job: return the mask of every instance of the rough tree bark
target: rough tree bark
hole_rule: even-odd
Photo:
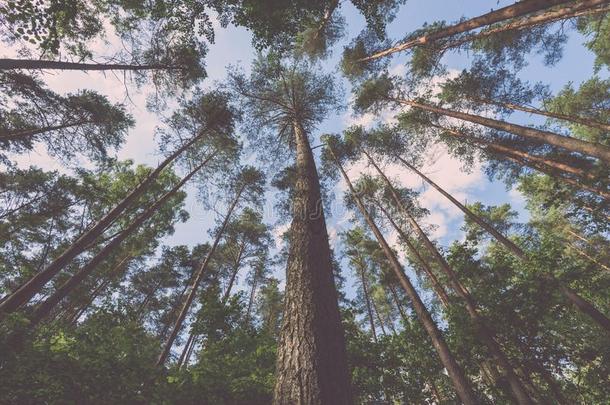
[[[375,223],[366,210],[360,198],[339,161],[329,146],[329,150],[333,156],[338,167],[361,213],[378,241],[379,244],[390,264],[401,286],[412,301],[413,307],[422,325],[431,339],[432,343],[436,350],[443,365],[446,369],[457,393],[462,402],[467,405],[479,403],[473,392],[470,381],[465,376],[464,372],[455,359],[441,333],[414,287],[404,272],[394,253],[390,247]]]
[[[278,345],[278,353],[276,367],[276,381],[273,403],[277,405],[298,403],[309,404],[351,404],[352,400],[343,329],[341,323],[333,272],[318,175],[308,138],[300,122],[296,120],[293,124],[296,148],[296,181],[293,200],[293,219],[289,234],[289,255],[287,268],[283,318]]]

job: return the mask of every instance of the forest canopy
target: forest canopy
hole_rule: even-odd
[[[519,404],[607,404],[610,397],[610,0],[512,0],[457,2],[410,0],[201,0],[197,1],[53,0],[12,0],[0,4],[0,403],[15,404]]]

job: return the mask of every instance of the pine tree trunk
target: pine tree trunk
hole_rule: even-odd
[[[396,290],[392,284],[388,283],[388,288],[390,291],[393,298],[395,304],[398,310],[405,325],[409,325],[410,324],[410,320],[402,305],[400,301],[397,293]]]
[[[183,349],[183,350],[177,364],[177,368],[180,369],[182,368],[183,364],[185,364],[185,360],[195,339],[195,335],[193,331],[191,331]]]
[[[518,403],[524,405],[529,405],[533,403],[524,386],[517,376],[508,358],[501,349],[500,345],[496,342],[493,331],[487,326],[486,322],[480,314],[476,304],[470,293],[462,284],[453,270],[429,239],[425,233],[411,214],[405,207],[393,186],[389,180],[373,160],[371,158],[371,162],[388,187],[391,193],[395,203],[434,258],[448,278],[453,289],[460,296],[464,302],[469,315],[473,321],[477,334],[489,351],[494,357],[499,366],[504,370],[512,391]]]
[[[397,156],[396,157],[400,162],[418,175],[425,181],[453,203],[458,208],[472,220],[504,246],[518,258],[523,259],[526,257],[522,249],[515,245],[515,244],[480,217],[471,211],[434,182],[401,157]]]
[[[365,301],[367,309],[367,313],[373,341],[377,342],[377,336],[372,312],[371,303],[368,290],[368,285],[364,269],[364,264],[360,261],[358,265],[359,269],[359,273],[361,280]]]
[[[387,332],[384,323],[383,319],[381,317],[375,300],[374,297],[371,297],[371,302],[373,311],[377,320],[383,335],[387,335]]]
[[[391,265],[392,269],[404,290],[411,300],[415,311],[421,323],[431,339],[432,343],[436,350],[443,365],[446,369],[457,393],[462,402],[467,405],[478,404],[470,383],[466,377],[464,372],[455,359],[442,335],[413,285],[405,274],[398,260],[375,223],[368,213],[339,161],[338,160],[329,146],[329,150],[333,157],[360,211],[370,228]]]
[[[293,201],[293,219],[289,234],[289,255],[286,274],[283,320],[277,349],[276,378],[273,403],[279,405],[298,403],[307,404],[352,404],[352,399],[343,328],[341,322],[335,285],[317,170],[307,135],[299,122],[294,122],[296,153],[296,178]]]
[[[512,5],[481,15],[442,29],[438,31],[415,38],[362,59],[359,61],[367,61],[375,59],[418,46],[425,45],[437,40],[483,27],[492,24],[521,16],[549,8],[563,3],[567,3],[569,0],[523,0]]]
[[[228,300],[235,280],[240,268],[241,258],[243,254],[245,247],[245,241],[240,247],[237,258],[233,266],[233,269],[230,280],[227,286],[226,290],[221,301],[224,305]]]
[[[513,110],[520,111],[543,116],[582,125],[606,131],[610,131],[610,124],[605,124],[597,121],[576,116],[552,112],[530,107],[507,102],[492,100],[477,98],[469,98],[473,101],[480,103],[499,106],[505,108]]]
[[[137,200],[153,183],[164,169],[178,156],[206,134],[202,133],[186,143],[167,158],[134,189],[94,225],[84,233],[74,242],[57,258],[43,270],[32,277],[29,281],[25,283],[0,305],[0,320],[7,314],[14,312],[20,307],[25,304],[35,295],[56,275],[73,259],[89,247],[120,215],[123,211]]]
[[[446,310],[449,306],[449,298],[445,290],[431,268],[427,261],[424,259],[405,233],[395,222],[391,216],[381,204],[376,204],[387,218],[394,229],[398,232],[400,237],[402,238],[410,252],[416,257],[430,281],[435,292],[441,303]]]
[[[490,118],[438,107],[409,100],[401,99],[392,99],[393,101],[419,109],[477,124],[502,131],[508,132],[522,137],[545,143],[573,152],[579,153],[597,158],[610,165],[610,147],[597,143],[588,142],[575,138],[559,135],[554,133]]]
[[[610,319],[597,309],[588,301],[583,298],[575,291],[566,285],[557,283],[560,290],[567,299],[582,312],[587,315],[610,335]],[[555,278],[550,281],[556,282]]]
[[[243,184],[238,191],[229,208],[221,226],[211,247],[208,253],[197,271],[186,300],[183,304],[180,312],[176,320],[172,331],[155,365],[159,366],[163,365],[169,355],[175,339],[178,335],[192,303],[197,293],[198,288],[208,267],[209,262],[215,251],[223,235],[227,225],[245,187]]]
[[[139,65],[125,64],[81,63],[56,61],[25,59],[0,59],[0,71],[4,70],[25,69],[38,69],[61,70],[101,71],[118,70],[130,71],[151,70],[166,70],[179,69],[175,66],[157,64]]]
[[[497,154],[511,156],[538,164],[540,164],[567,174],[574,175],[587,180],[595,180],[595,176],[589,172],[591,168],[575,167],[569,164],[544,157],[530,154],[521,150],[483,139],[474,136],[468,135],[452,129],[436,125],[431,125],[441,130],[450,135],[473,143],[479,147],[478,145],[483,145],[483,150],[489,150]]]
[[[504,32],[513,31],[518,31],[530,28],[534,26],[551,23],[562,20],[603,13],[610,11],[610,7],[598,7],[608,3],[608,0],[583,0],[550,11],[539,13],[530,17],[520,19],[492,28],[480,31],[476,33],[442,45],[442,47],[439,52],[443,52],[450,48],[454,48],[466,43],[481,39]]]
[[[94,121],[80,120],[78,121],[68,122],[68,123],[40,128],[33,129],[23,130],[12,132],[6,132],[4,133],[0,132],[0,141],[4,141],[17,140],[24,138],[28,138],[39,134],[52,131],[64,129],[86,124],[92,123]]]
[[[37,307],[32,316],[30,325],[34,326],[47,316],[53,308],[62,300],[88,276],[93,272],[98,265],[102,262],[132,234],[137,230],[149,219],[172,197],[177,193],[184,184],[188,181],[202,168],[211,160],[214,155],[210,155],[205,161],[200,164],[171,189],[150,206],[143,212],[126,228],[99,252],[82,268],[78,271],[56,290],[51,297],[46,300]]]
[[[255,274],[253,276],[252,284],[250,293],[246,315],[246,324],[250,322],[252,310],[256,293],[258,281],[258,277],[257,270],[255,270]]]

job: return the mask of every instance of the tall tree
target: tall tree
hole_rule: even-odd
[[[242,98],[242,104],[252,124],[250,134],[254,135],[263,134],[257,140],[260,146],[274,145],[271,150],[277,151],[271,158],[277,159],[287,155],[295,157],[296,169],[292,199],[293,215],[289,235],[289,253],[287,267],[287,284],[285,293],[282,329],[279,342],[274,403],[281,404],[293,402],[351,404],[351,396],[344,339],[339,312],[318,175],[310,143],[311,132],[315,127],[337,103],[336,89],[331,76],[315,74],[314,68],[298,62],[286,65],[272,55],[255,60],[250,78],[239,72],[231,73],[231,86]],[[290,148],[282,150],[277,147],[283,144]]]

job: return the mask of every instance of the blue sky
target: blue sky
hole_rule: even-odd
[[[160,160],[153,131],[161,118],[145,110],[145,99],[148,88],[139,89],[129,88],[130,101],[125,98],[125,87],[120,78],[111,74],[72,72],[53,72],[43,76],[50,87],[61,93],[84,88],[97,90],[114,101],[125,102],[137,121],[136,127],[132,130],[125,145],[118,153],[119,158],[154,165]],[[506,190],[504,184],[489,182],[478,166],[470,174],[460,171],[461,164],[448,156],[440,149],[431,152],[434,162],[425,167],[425,172],[445,189],[462,201],[480,201],[487,205],[509,202],[520,212],[522,221],[527,219],[522,199],[516,191]],[[512,3],[511,1],[484,1],[408,0],[399,11],[395,20],[389,27],[389,37],[397,40],[426,23],[441,20],[454,21],[463,16],[472,17]],[[521,79],[534,81],[543,80],[555,92],[570,81],[578,84],[592,75],[593,57],[582,45],[582,38],[570,31],[570,39],[565,49],[564,58],[552,68],[545,67],[538,56],[530,56],[529,66],[520,73]],[[246,68],[255,55],[249,33],[243,28],[229,27],[225,30],[217,26],[216,43],[211,46],[206,61],[209,76],[203,87],[213,87],[215,82],[224,80],[227,64],[240,64]],[[423,187],[419,179],[396,168],[387,168],[397,181],[422,191],[421,204],[432,212],[427,222],[437,226],[434,237],[446,246],[453,240],[461,238],[462,214],[439,194],[432,190]],[[181,244],[194,245],[209,239],[208,230],[212,224],[215,213],[205,210],[197,200],[195,190],[191,185],[185,207],[191,216],[188,222],[177,225],[175,233],[164,242],[171,245]],[[321,67],[329,72],[338,72],[337,65],[342,49],[364,26],[364,20],[350,4],[343,4],[341,10],[348,24],[345,39],[337,45],[333,54]],[[371,123],[375,117],[353,117],[349,108],[330,115],[314,135],[331,132],[339,132],[354,123]],[[339,253],[336,235],[347,228],[349,216],[339,204],[326,216],[331,239]],[[35,165],[48,169],[66,170],[60,163],[48,157],[40,147],[33,152],[17,158],[21,166]],[[450,69],[458,71],[469,65],[468,55],[448,53],[444,60]],[[512,121],[527,124],[535,123],[532,117],[522,114],[511,117]],[[391,68],[398,72],[405,56],[400,55],[392,59]],[[15,50],[0,44],[0,56],[15,56]],[[356,164],[349,172],[355,179],[365,166]],[[109,47],[97,43],[94,48],[101,54],[108,53]],[[275,221],[268,202],[265,217],[271,224]],[[340,198],[345,187],[340,182],[335,189],[336,196]],[[275,276],[283,280],[283,269],[277,269]],[[340,78],[345,88],[349,97],[349,84]],[[396,236],[388,233],[389,241],[396,242]],[[245,156],[246,161],[255,161],[254,156]],[[348,279],[349,294],[353,291]],[[274,234],[281,234],[279,228]]]

